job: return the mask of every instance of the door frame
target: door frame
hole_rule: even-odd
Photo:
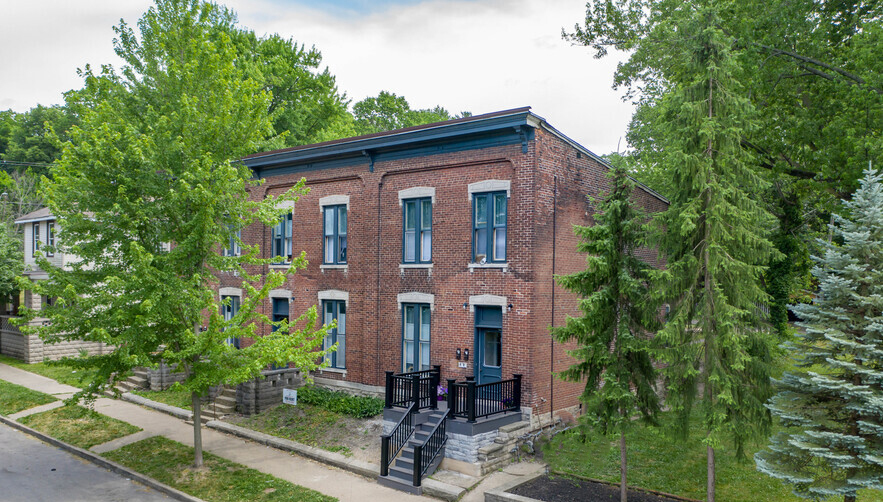
[[[483,306],[475,305],[473,352],[474,356],[473,365],[473,374],[478,384],[488,383],[482,376],[482,369],[484,361],[484,350],[482,332],[485,330],[498,330],[500,333],[500,353],[499,380],[494,381],[502,380],[502,364],[503,342],[502,307],[498,306]]]

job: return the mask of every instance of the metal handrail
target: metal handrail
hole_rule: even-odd
[[[413,486],[421,486],[423,476],[426,472],[441,449],[447,443],[446,426],[446,422],[452,410],[446,410],[438,423],[434,426],[426,440],[419,444],[414,446],[414,459]]]
[[[522,375],[515,374],[513,379],[477,385],[474,380],[468,380],[464,383],[458,383],[448,379],[448,407],[454,417],[464,418],[473,423],[476,419],[512,411],[520,411],[521,405],[521,391]]]
[[[396,457],[413,434],[415,429],[413,422],[413,416],[417,403],[412,403],[393,429],[387,434],[381,435],[381,476],[387,476],[389,472],[389,466]]]

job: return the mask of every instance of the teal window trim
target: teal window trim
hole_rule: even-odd
[[[402,259],[402,263],[411,264],[432,263],[432,198],[405,199],[402,204],[403,208]]]
[[[40,248],[40,224],[41,223],[37,222],[32,224],[32,236],[33,240],[32,247],[32,255],[36,255],[36,253]]]
[[[47,257],[53,257],[55,253],[51,251],[55,244],[54,223],[48,220],[47,225],[47,230],[46,243],[49,248],[47,249],[46,254]]]
[[[241,229],[234,232],[231,227],[226,247],[223,250],[223,256],[241,256]]]
[[[473,207],[472,226],[473,240],[472,259],[473,263],[479,263],[484,258],[486,263],[503,263],[507,261],[507,237],[508,197],[506,191],[478,193],[473,195]]]
[[[333,265],[347,263],[347,226],[348,222],[347,207],[344,203],[340,205],[331,205],[323,206],[323,264]]]
[[[277,224],[273,227],[272,240],[272,247],[273,257],[282,258],[277,263],[290,263],[292,258],[292,234],[293,216],[291,212],[288,212],[282,216]]]
[[[430,360],[431,356],[431,308],[430,304],[412,303],[402,303],[402,372],[420,371],[431,368]]]
[[[271,298],[272,306],[272,322],[277,323],[283,320],[290,320],[289,305],[290,304],[289,299],[285,298]],[[281,365],[271,364],[269,369],[273,370],[284,369],[288,367],[288,364]],[[272,326],[272,332],[275,332],[280,328],[274,324]]]
[[[226,322],[227,321],[231,320],[238,312],[240,305],[240,296],[222,296],[221,314]],[[227,344],[232,346],[238,350],[240,347],[240,339],[236,337],[228,337],[225,341]],[[230,302],[226,302],[227,298]]]
[[[334,320],[338,321],[337,327],[328,331],[323,342],[323,351],[335,343],[339,343],[337,351],[328,354],[324,357],[330,368],[342,369],[346,369],[346,302],[342,300],[322,300],[322,306],[323,324],[327,325]]]

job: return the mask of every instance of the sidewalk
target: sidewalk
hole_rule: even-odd
[[[203,427],[202,432],[203,449],[216,455],[291,482],[337,498],[342,502],[372,501],[395,502],[420,501],[428,498],[408,494],[382,486],[372,480],[288,453]],[[95,403],[95,411],[142,428],[142,432],[115,441],[113,446],[119,447],[157,434],[193,447],[193,427],[174,417],[124,401],[100,397]],[[58,383],[51,379],[0,363],[0,379],[65,399],[79,389]],[[483,492],[501,483],[500,476],[493,475],[469,493],[469,500],[484,500]],[[99,445],[92,451],[108,451]]]

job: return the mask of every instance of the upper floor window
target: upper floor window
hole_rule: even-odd
[[[432,202],[430,198],[403,200],[404,223],[403,228],[403,263],[430,263],[432,246]]]
[[[32,254],[36,256],[36,252],[40,249],[41,244],[40,237],[40,223],[38,222],[32,224],[33,238]]]
[[[47,224],[47,233],[46,242],[49,247],[47,251],[46,256],[50,257],[54,256],[54,252],[52,250],[55,244],[54,222],[49,221]]]
[[[289,320],[289,300],[286,298],[272,298],[272,321],[276,323]],[[272,325],[272,331],[275,332],[280,327],[276,325]]]
[[[324,254],[323,264],[347,264],[347,205],[342,204],[340,205],[328,205],[323,207],[324,231],[324,240],[323,244]]]
[[[490,262],[506,262],[507,205],[507,192],[490,192],[488,193],[478,193],[473,195],[473,261],[477,263]]]
[[[272,236],[272,251],[274,257],[281,257],[283,262],[290,262],[292,255],[292,223],[293,221],[291,212],[288,212],[281,217],[279,222],[274,226]]]
[[[231,228],[231,233],[227,240],[226,246],[223,250],[223,256],[241,256],[241,248],[240,244],[241,240],[241,229],[233,232]]]

